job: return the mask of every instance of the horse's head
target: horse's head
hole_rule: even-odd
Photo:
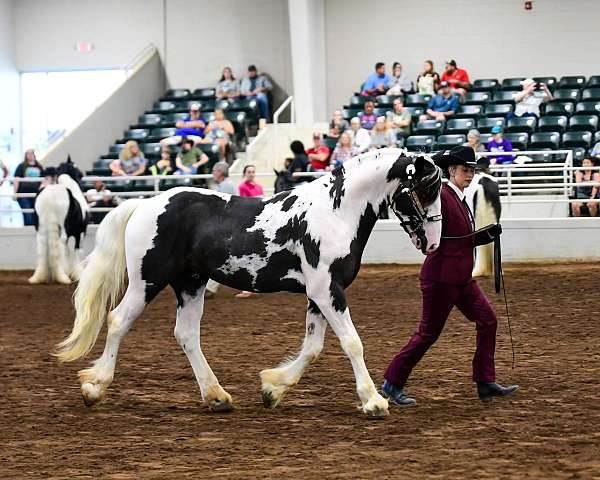
[[[69,155],[66,161],[60,164],[57,169],[57,175],[66,174],[69,176],[79,184],[80,184],[83,177],[83,173],[77,168],[76,164],[72,162],[70,155]]]
[[[276,176],[276,179],[274,185],[274,192],[275,194],[283,191],[292,189],[295,186],[291,173],[287,170],[278,171],[274,169],[273,170]]]
[[[410,237],[414,245],[425,254],[435,251],[440,244],[442,223],[440,194],[442,183],[442,176],[441,169],[434,164],[427,156],[420,154],[416,156],[401,156],[395,163],[387,177],[399,179],[399,186],[392,195],[390,201],[392,209],[400,221],[403,228]]]

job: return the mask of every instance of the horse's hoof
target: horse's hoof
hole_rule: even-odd
[[[67,276],[61,277],[63,276],[56,278],[56,282],[60,284],[66,285],[70,285],[72,282],[72,280]]]
[[[384,418],[389,415],[389,405],[387,400],[382,397],[370,400],[363,406],[363,412],[369,415],[371,418],[378,419]]]
[[[261,390],[262,401],[265,408],[273,409],[273,408],[277,407],[283,398],[286,390],[282,388],[276,388],[271,386],[270,388],[263,387],[262,392]]]
[[[209,410],[212,412],[220,413],[233,411],[234,407],[230,399],[225,399],[221,400],[215,399],[209,402]]]
[[[88,408],[99,402],[103,398],[105,390],[103,386],[98,384],[88,383],[83,383],[81,387],[81,392],[84,403]]]
[[[41,279],[33,276],[29,278],[28,281],[29,284],[39,284],[44,283],[44,280]]]

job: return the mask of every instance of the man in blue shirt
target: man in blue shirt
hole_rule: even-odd
[[[382,95],[390,88],[391,79],[385,72],[385,65],[382,61],[375,64],[375,72],[368,77],[363,86],[361,94],[365,96]]]
[[[421,120],[427,120],[431,119],[443,121],[447,120],[450,117],[455,114],[459,107],[459,100],[457,96],[452,94],[450,86],[447,82],[441,82],[438,91],[438,95],[432,98],[428,104],[426,114],[421,117]]]

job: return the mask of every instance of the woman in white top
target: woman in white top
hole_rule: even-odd
[[[522,91],[516,94],[514,99],[516,104],[514,116],[521,117],[535,116],[536,118],[540,118],[540,105],[553,99],[552,95],[546,84],[537,84],[532,78],[528,78],[520,82],[523,88]]]

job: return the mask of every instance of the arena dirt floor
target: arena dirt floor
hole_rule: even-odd
[[[0,479],[41,478],[163,479],[172,478],[353,478],[528,478],[577,479],[600,478],[600,333],[598,285],[600,264],[508,265],[505,269],[516,351],[516,368],[511,371],[511,352],[502,298],[493,294],[490,279],[481,282],[499,313],[497,368],[501,382],[521,384],[521,389],[512,399],[483,404],[477,399],[469,374],[474,345],[474,326],[453,312],[442,337],[417,368],[410,382],[410,393],[418,397],[418,406],[391,410],[391,416],[375,422],[358,412],[352,369],[330,330],[323,354],[276,410],[265,410],[260,400],[258,370],[273,366],[298,349],[304,330],[304,297],[280,293],[243,300],[234,299],[232,290],[224,288],[207,304],[203,324],[203,350],[222,384],[234,396],[235,412],[215,415],[202,405],[192,370],[173,336],[175,308],[172,292],[164,292],[148,309],[123,342],[114,381],[104,402],[88,410],[81,400],[76,374],[88,361],[59,365],[49,352],[70,329],[73,313],[70,299],[72,288],[60,286],[28,286],[26,272],[0,274],[3,309],[0,315]],[[348,293],[352,316],[364,342],[367,364],[378,386],[388,361],[410,336],[420,313],[417,267],[365,266]],[[104,344],[102,336],[90,358],[97,357]]]

